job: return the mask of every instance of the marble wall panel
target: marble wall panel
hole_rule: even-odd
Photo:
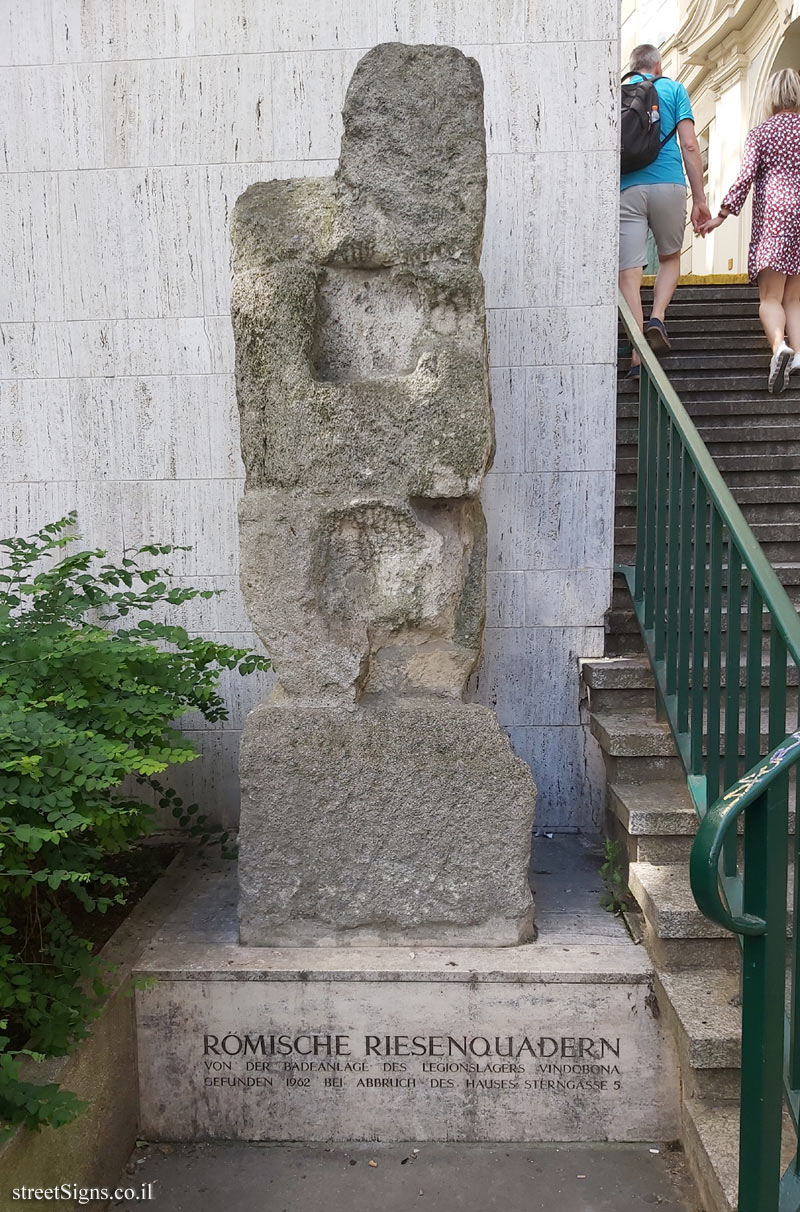
[[[615,95],[619,70],[615,46],[609,42],[556,42],[508,44],[504,41],[493,45],[472,45],[464,48],[480,62],[484,76],[487,140],[489,153],[581,152],[617,148],[617,105],[609,103]],[[570,89],[564,89],[564,80],[570,80]],[[560,104],[552,104],[557,96]]]
[[[27,65],[51,63],[53,59],[53,41],[52,0],[3,0],[0,10],[0,65]]]
[[[531,306],[556,304],[577,305],[615,303],[617,295],[618,197],[618,153],[612,150],[574,153],[567,156],[535,155],[527,158],[525,225],[525,261],[526,303]]]
[[[252,633],[252,625],[246,612],[240,589],[238,576],[218,576],[201,577],[177,576],[171,578],[170,584],[211,592],[213,596],[205,598],[200,597],[176,606],[166,603],[151,615],[169,624],[183,626],[186,630],[199,634],[223,632]]]
[[[119,485],[111,483],[83,483],[62,479],[46,482],[17,482],[4,485],[0,497],[0,537],[14,535],[29,535],[74,510],[78,513],[77,531],[84,547],[100,547],[114,558],[121,557],[124,545],[121,521],[121,506]]]
[[[530,472],[604,470],[614,466],[615,452],[613,404],[616,380],[615,366],[552,366],[529,369],[525,372],[525,390],[524,469]]]
[[[115,319],[127,316],[153,317],[183,315],[194,316],[203,314],[199,209],[199,170],[192,168],[121,169],[101,174],[66,173],[59,176],[62,262],[66,304],[66,319]]]
[[[386,35],[384,22],[379,32],[376,12],[386,6],[386,0],[339,0],[334,4],[310,0],[276,0],[255,4],[250,0],[196,0],[197,53],[203,55],[226,54],[233,52],[259,52],[325,50],[340,48],[368,48],[380,41],[396,40],[397,35]]]
[[[470,686],[471,697],[496,711],[500,723],[507,728],[528,725],[579,725],[579,659],[588,655],[602,655],[604,639],[603,627],[593,628],[560,626],[536,628],[486,628],[482,663]]]
[[[481,3],[466,3],[462,0],[378,0],[378,17],[377,40],[382,41],[397,41],[428,43],[450,43],[463,47],[477,43],[494,44],[524,42],[524,0],[485,0]]]
[[[599,747],[587,729],[579,726],[547,726],[511,728],[509,734],[515,750],[531,766],[538,789],[536,825],[537,830],[576,828],[592,832],[602,827],[605,790],[605,773]]]
[[[490,473],[485,480],[483,498],[488,528],[488,566],[490,571],[516,571],[536,569],[610,568],[612,564],[613,530],[613,473],[608,471],[531,474]]]
[[[527,407],[526,386],[528,371],[520,368],[509,367],[490,371],[490,385],[495,424],[495,437],[496,447],[492,467],[493,471],[518,472],[524,471],[526,411]]]
[[[51,323],[17,322],[0,325],[0,379],[10,379],[34,377],[57,377],[59,373],[58,350],[56,336],[56,325]]]
[[[0,69],[0,112],[2,116],[2,143],[0,147],[0,168],[9,172],[97,168],[103,165],[100,66],[91,64],[76,65],[11,67]]]
[[[613,364],[616,358],[617,310],[614,302],[593,306],[553,305],[549,304],[536,307],[492,308],[486,313],[491,365],[496,366],[556,366],[570,364]]]
[[[34,331],[31,337],[15,336],[14,329],[21,326],[0,326],[0,360],[3,355],[2,343],[7,329],[9,333],[9,359],[15,356],[11,348],[15,340],[17,346],[30,339],[50,343],[56,352],[56,373],[65,378],[138,375],[233,374],[233,345],[230,316],[214,317],[162,318],[98,321],[72,321],[42,326],[27,326]]]
[[[195,52],[194,21],[194,0],[114,0],[48,0],[53,13],[53,36],[55,61],[95,61],[188,55]]]
[[[487,600],[486,623],[488,627],[502,628],[504,627],[517,628],[525,625],[525,572],[489,572],[487,576]]]
[[[619,0],[594,0],[593,4],[573,5],[545,3],[541,0],[526,0],[525,25],[525,40],[531,42],[597,42],[616,43],[619,34],[620,16]]]
[[[57,320],[63,318],[64,308],[62,269],[60,250],[62,236],[59,211],[59,178],[55,173],[42,172],[34,174],[0,174],[0,214],[3,218],[0,228],[0,322]]]
[[[238,756],[240,731],[196,729],[187,730],[185,734],[201,755],[191,762],[170,768],[162,778],[165,785],[172,786],[184,800],[186,806],[197,802],[211,824],[221,825],[226,828],[235,828],[238,822],[239,807]],[[156,819],[165,827],[175,826],[168,813],[160,812]]]
[[[273,55],[216,56],[209,58],[172,59],[105,64],[103,68],[103,87],[106,163],[115,166],[202,164],[261,161],[273,158],[273,114],[271,84]]]
[[[524,217],[527,168],[523,157],[511,155],[489,157],[487,168],[487,195],[481,270],[484,276],[486,305],[488,309],[502,309],[526,306],[526,298],[524,272],[525,268]]]
[[[300,159],[307,160],[338,159],[342,128],[342,110],[345,93],[361,52],[348,50],[287,53],[276,57],[273,69],[272,94],[275,158],[285,160]]]
[[[154,542],[170,542],[189,549],[170,553],[169,568],[177,576],[234,576],[238,568],[238,534],[237,503],[241,493],[241,483],[231,480],[157,480],[145,482],[126,482],[117,485],[122,503],[121,514],[125,542],[132,547]]]
[[[217,375],[74,379],[68,383],[73,421],[75,474],[78,479],[147,480],[241,478],[243,474],[238,447],[238,433],[227,376],[223,388]],[[220,408],[221,394],[227,407]]]
[[[570,626],[577,618],[588,626],[603,628],[603,615],[610,604],[612,575],[611,568],[573,568],[565,570],[534,569],[521,574],[524,580],[523,597],[523,619],[525,627],[553,627]]]
[[[72,480],[75,475],[72,458],[71,427],[68,385],[57,378],[6,380],[0,382],[0,480],[3,484],[28,480]]]

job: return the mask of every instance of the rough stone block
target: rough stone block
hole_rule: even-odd
[[[241,943],[261,945],[327,945],[344,942],[384,945],[399,942],[505,945],[531,939],[531,896],[525,876],[536,789],[527,766],[515,756],[493,713],[482,707],[444,700],[411,700],[348,708],[291,699],[255,708],[247,720],[241,750],[240,921]]]

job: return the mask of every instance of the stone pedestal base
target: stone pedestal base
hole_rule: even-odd
[[[311,945],[513,945],[533,938],[531,897],[527,881],[535,787],[528,767],[514,754],[492,711],[452,700],[429,698],[349,707],[294,700],[260,705],[247,719],[240,750],[241,793],[239,935],[242,944],[262,946]]]
[[[137,966],[136,1012],[142,1137],[155,1140],[282,1140],[595,1141],[672,1140],[679,1134],[677,1066],[672,1047],[653,1011],[652,974],[646,952],[626,938],[493,948],[247,948],[235,943],[236,870],[231,864],[220,870],[201,865]]]

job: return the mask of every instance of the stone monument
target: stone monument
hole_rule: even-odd
[[[509,945],[533,939],[532,908],[527,876],[536,787],[489,709],[463,701],[467,680],[480,657],[486,598],[486,528],[478,493],[493,453],[483,283],[479,268],[487,184],[482,79],[478,64],[451,47],[380,45],[360,60],[347,93],[339,168],[334,178],[274,181],[252,185],[237,202],[232,223],[237,388],[247,489],[240,509],[241,579],[249,615],[274,664],[280,685],[246,721],[241,747],[240,938],[243,944],[271,946],[428,944]]]
[[[478,493],[493,450],[482,285],[478,267],[486,187],[481,77],[476,63],[449,47],[380,46],[361,59],[347,97],[341,162],[335,179],[259,183],[241,197],[234,214],[234,317],[246,487],[241,513],[242,580],[252,620],[275,662],[280,686],[247,720],[243,742],[239,891],[231,864],[188,863],[173,907],[138,963],[136,1001],[141,1133],[150,1140],[463,1141],[672,1139],[678,1131],[679,1087],[674,1052],[654,1014],[649,960],[614,919],[585,938],[574,914],[565,932],[518,947],[533,937],[527,875],[535,788],[490,710],[463,701],[464,687],[480,655],[485,596],[485,529]]]

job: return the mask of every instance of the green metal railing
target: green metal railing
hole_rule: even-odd
[[[796,928],[787,977],[787,914],[795,924],[800,910],[800,862],[790,826],[790,782],[796,809],[800,783],[793,768],[800,757],[800,705],[794,688],[789,706],[787,684],[798,681],[789,671],[800,669],[800,618],[721,476],[687,412],[643,338],[625,301],[620,298],[620,315],[642,363],[639,399],[635,565],[618,568],[626,577],[654,673],[659,711],[669,722],[700,822],[690,859],[691,884],[697,904],[707,917],[738,936],[742,950],[742,1043],[738,1212],[797,1212],[800,1208],[800,1151],[782,1175],[781,1139],[785,1105],[797,1136],[800,1119],[800,947]],[[792,907],[787,911],[790,839],[793,843],[794,867]]]

